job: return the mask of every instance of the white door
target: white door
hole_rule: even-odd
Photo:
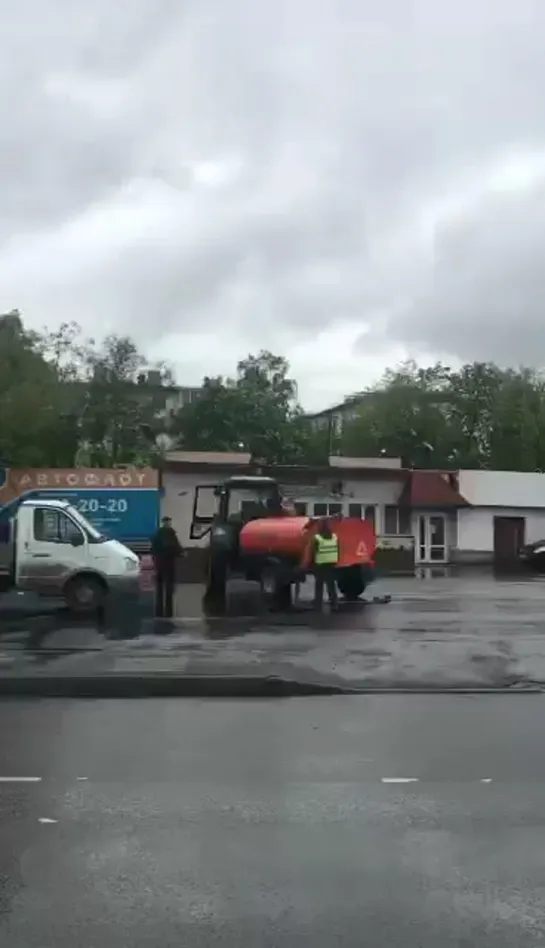
[[[70,575],[86,565],[88,556],[86,539],[79,525],[63,510],[58,508],[33,506],[20,509],[18,517],[23,527],[17,539],[16,584],[20,589],[33,591],[43,594],[60,595],[63,587]]]
[[[444,514],[438,513],[427,513],[418,515],[416,554],[416,562],[424,564],[440,564],[448,561],[448,553],[446,539],[446,518]]]

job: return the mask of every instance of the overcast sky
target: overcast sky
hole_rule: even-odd
[[[149,356],[170,359],[181,383],[196,384],[205,373],[229,372],[247,351],[267,347],[290,357],[306,408],[318,408],[370,383],[384,367],[409,354],[422,361],[479,359],[545,364],[545,0],[142,0],[19,0],[3,6],[0,18],[3,54],[0,63],[0,308],[19,307],[34,327],[75,319],[89,332],[131,332]]]

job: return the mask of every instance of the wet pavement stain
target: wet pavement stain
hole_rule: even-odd
[[[305,630],[318,638],[331,636],[397,634],[408,639],[421,639],[429,642],[487,634],[497,637],[518,632],[539,636],[545,631],[544,611],[545,585],[532,577],[514,582],[500,581],[491,577],[475,577],[470,574],[466,577],[428,579],[383,579],[369,589],[367,598],[354,603],[341,602],[338,612],[330,613],[327,604],[321,614],[312,609],[312,584],[308,583],[303,587],[301,600],[286,614],[264,610],[254,584],[237,585],[228,598],[225,614],[205,614],[202,605],[202,586],[180,586],[177,591],[175,620],[159,622],[151,618],[148,600],[143,606],[138,633],[143,636],[158,635],[166,639],[186,632],[188,648],[190,641],[201,643],[207,639],[215,643],[252,636],[260,631],[268,635],[288,634],[293,636]],[[38,635],[32,648],[32,635],[44,621],[43,617],[22,616],[15,622],[2,622],[1,627],[7,634],[0,637],[3,650],[19,649],[25,644],[33,651],[59,654],[58,649],[102,649],[112,630],[106,630],[106,639],[92,623],[77,622],[61,612],[45,621],[48,628],[42,638]],[[383,602],[383,596],[391,596],[391,602]],[[375,592],[379,601],[372,601]]]

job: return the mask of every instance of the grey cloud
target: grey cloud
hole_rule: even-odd
[[[385,323],[387,334],[411,343],[422,350],[452,353],[463,359],[494,360],[504,364],[543,364],[545,360],[545,270],[543,264],[543,248],[545,244],[545,174],[540,186],[521,199],[508,195],[480,207],[478,216],[462,219],[443,228],[436,237],[435,261],[423,292],[417,295],[409,310]]]
[[[316,4],[306,0],[187,0],[131,0],[130,4],[95,3],[89,7],[62,0],[44,6],[36,0],[23,0],[2,15],[2,37],[12,50],[0,65],[0,249],[0,305],[20,305],[37,325],[75,317],[93,328],[97,321],[134,332],[144,342],[200,327],[229,331],[251,344],[285,340],[290,332],[310,338],[339,319],[362,326],[364,349],[404,343],[415,351],[442,352],[461,357],[531,358],[542,339],[539,315],[543,297],[540,251],[545,236],[539,180],[526,191],[481,193],[474,179],[487,177],[510,148],[534,158],[545,145],[545,6],[536,0],[465,0],[449,5],[432,0],[345,0]],[[217,181],[198,178],[204,162],[217,167]],[[132,202],[132,213],[123,225],[118,208]],[[459,200],[464,212],[435,209]],[[518,325],[516,346],[508,339]]]
[[[130,17],[120,5],[97,2],[85,13],[78,4],[57,1],[44,7],[36,0],[23,0],[2,12],[1,23],[4,52],[0,69],[0,199],[2,210],[0,234],[8,236],[19,229],[33,231],[71,216],[125,180],[130,167],[130,154],[141,138],[142,130],[131,126],[131,109],[126,119],[108,115],[107,102],[112,93],[109,87],[117,77],[128,73],[132,78],[144,53],[155,36],[161,14],[172,9],[172,3],[149,4],[143,0],[132,0]],[[82,85],[90,89],[99,85],[106,115],[101,115],[80,94]]]

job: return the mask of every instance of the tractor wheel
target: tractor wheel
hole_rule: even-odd
[[[207,582],[204,599],[208,603],[221,604],[225,603],[226,598],[227,578],[227,564],[225,558],[220,555],[210,555]]]
[[[355,601],[363,594],[368,582],[364,569],[360,566],[353,566],[349,567],[338,569],[336,580],[338,589],[343,597],[348,601]]]
[[[276,594],[273,604],[273,610],[280,612],[288,612],[292,606],[292,587],[290,583],[279,585]]]

